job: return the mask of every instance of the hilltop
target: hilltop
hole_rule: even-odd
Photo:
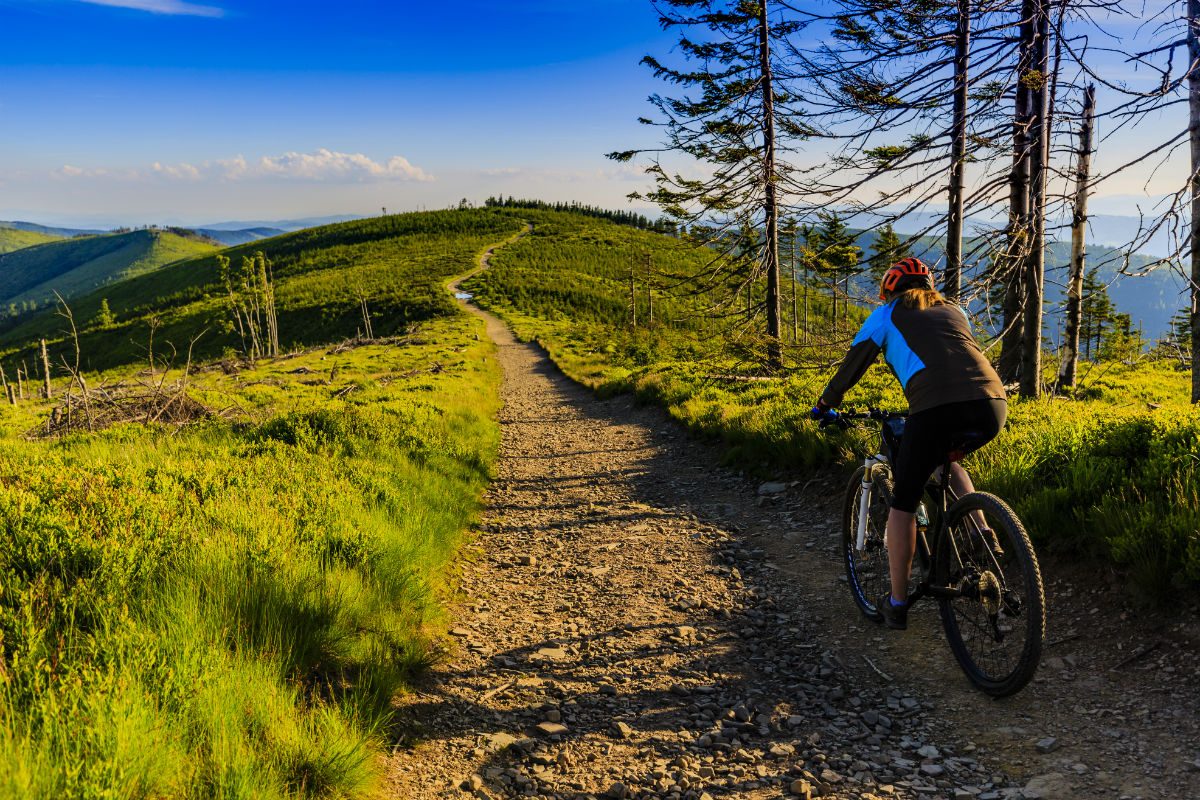
[[[8,305],[11,313],[22,309],[42,307],[52,300],[56,292],[69,299],[113,282],[148,273],[173,261],[217,250],[217,245],[212,241],[191,233],[150,230],[137,230],[128,232],[51,241],[0,255],[0,303]]]
[[[29,247],[59,240],[61,237],[52,234],[7,227],[0,222],[0,254],[7,253]]]

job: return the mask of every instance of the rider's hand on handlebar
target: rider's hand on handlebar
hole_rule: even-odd
[[[847,422],[841,419],[839,413],[819,399],[815,406],[811,409],[810,414],[812,419],[819,421],[819,427],[824,428],[830,425],[836,425],[844,429],[847,427]]]

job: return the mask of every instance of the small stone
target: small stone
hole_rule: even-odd
[[[927,763],[921,765],[920,769],[921,773],[931,777],[937,777],[942,775],[945,770],[941,765],[934,763]]]
[[[545,712],[544,717],[545,721],[556,723],[561,722],[562,717],[561,712],[557,709],[550,709]]]
[[[797,779],[792,782],[789,788],[792,794],[805,800],[811,800],[812,796],[812,786],[807,780]]]
[[[1046,754],[1050,753],[1058,749],[1059,745],[1058,740],[1054,737],[1046,737],[1036,742],[1036,748],[1039,753]]]
[[[798,715],[792,715],[787,718],[786,722],[787,726],[792,728],[799,727],[805,723],[806,719],[805,717]]]
[[[462,783],[462,788],[467,791],[479,791],[483,786],[483,778],[477,774],[473,774]]]
[[[566,659],[570,656],[564,649],[556,647],[544,647],[538,649],[535,654],[536,660],[561,660]]]
[[[537,563],[537,558],[532,555],[522,555],[518,557],[518,564],[522,566],[535,566]]]
[[[632,736],[633,732],[632,728],[626,723],[619,721],[614,721],[610,727],[610,734],[619,739],[628,739]]]
[[[487,737],[487,746],[494,751],[498,751],[503,750],[515,744],[516,738],[506,733],[498,732]]]
[[[1067,669],[1067,663],[1063,658],[1055,656],[1047,659],[1044,664],[1049,668],[1060,671]]]
[[[777,743],[770,746],[769,753],[776,758],[783,758],[791,755],[795,753],[795,747],[789,744],[783,743]]]
[[[832,770],[827,768],[822,770],[819,777],[822,782],[828,784],[836,784],[843,781],[843,776]]]
[[[544,721],[535,726],[537,732],[541,735],[549,737],[566,735],[568,728],[564,725],[559,723]]]
[[[929,758],[931,759],[940,757],[940,753],[937,748],[932,745],[924,745],[917,750],[917,753],[923,758]]]
[[[628,795],[628,790],[625,784],[617,782],[611,785],[607,792],[607,796],[616,800],[623,800]]]
[[[472,633],[467,629],[459,627],[453,629],[449,631],[450,635],[455,637],[464,638],[469,637]]]
[[[1072,788],[1064,775],[1060,773],[1048,773],[1031,778],[1022,790],[1024,797],[1028,800],[1039,798],[1043,800],[1054,800],[1073,797]]]
[[[873,710],[868,710],[861,714],[862,721],[869,726],[873,726],[877,724],[879,720],[879,713]]]
[[[758,489],[759,496],[768,496],[781,494],[787,490],[788,486],[786,483],[778,482],[763,482]]]
[[[676,627],[674,635],[679,638],[691,638],[695,636],[696,630],[693,626],[681,625]]]
[[[611,684],[603,684],[598,687],[599,693],[606,696],[614,696],[617,694],[617,690],[615,686]]]

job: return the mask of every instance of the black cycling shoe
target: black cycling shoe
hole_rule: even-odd
[[[908,604],[906,603],[902,606],[894,606],[891,601],[890,592],[885,594],[876,602],[876,608],[879,612],[883,622],[888,628],[896,630],[907,630],[907,622]]]

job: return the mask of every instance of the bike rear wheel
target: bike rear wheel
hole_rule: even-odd
[[[858,467],[847,488],[843,519],[842,553],[851,594],[856,604],[865,616],[875,622],[882,622],[882,617],[875,604],[879,597],[890,588],[889,566],[886,544],[886,523],[892,496],[892,482],[890,468],[885,465],[875,465],[872,470],[871,495],[869,504],[864,550],[857,549],[857,534],[863,478],[866,468]]]
[[[1045,633],[1045,607],[1044,590],[1036,555],[1023,525],[1006,503],[991,494],[976,491],[961,498],[948,510],[944,532],[937,546],[938,576],[961,591],[957,596],[939,598],[941,617],[952,652],[971,682],[985,693],[997,697],[1013,695],[1027,684],[1038,667]]]

